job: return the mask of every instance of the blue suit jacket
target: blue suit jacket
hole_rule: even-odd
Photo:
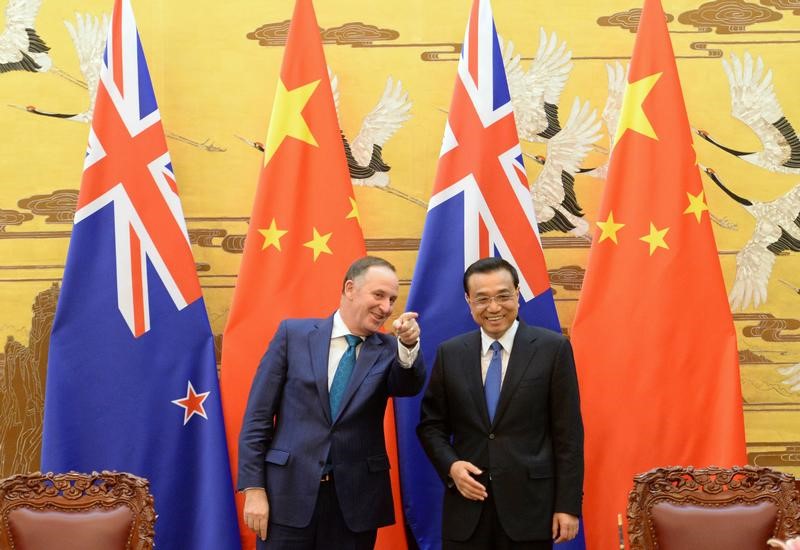
[[[384,414],[388,396],[410,396],[419,392],[425,383],[425,371],[421,352],[410,369],[401,368],[397,355],[397,340],[392,336],[376,332],[363,342],[337,417],[331,418],[328,388],[328,359],[333,316],[323,319],[295,319],[282,321],[259,366],[252,384],[239,441],[238,488],[265,487],[270,503],[270,520],[283,525],[305,527],[310,523],[326,458],[331,458],[337,495],[347,527],[356,532],[374,529],[394,522],[388,455],[385,446],[383,427]]]

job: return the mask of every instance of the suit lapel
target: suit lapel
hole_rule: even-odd
[[[309,349],[314,377],[316,382],[318,393],[326,419],[331,423],[331,416],[329,395],[328,388],[328,361],[333,323],[333,316],[321,320],[309,334]]]
[[[465,381],[475,403],[475,408],[472,410],[478,411],[484,424],[488,428],[490,425],[488,411],[483,387],[483,383],[481,369],[481,333],[478,331],[470,334],[465,340],[465,348],[466,366]]]
[[[377,361],[383,350],[383,342],[375,333],[365,339],[357,358],[356,363],[340,405],[337,420],[346,409],[348,404],[353,397],[356,391],[372,367]]]
[[[503,382],[493,425],[497,425],[509,405],[519,383],[532,361],[537,349],[534,343],[536,337],[521,320],[514,340],[511,354]]]

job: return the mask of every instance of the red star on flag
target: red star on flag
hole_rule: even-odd
[[[210,392],[196,393],[191,381],[187,381],[187,393],[185,397],[171,401],[174,404],[184,409],[184,420],[183,424],[186,425],[191,417],[196,414],[207,420],[207,416],[203,404]]]

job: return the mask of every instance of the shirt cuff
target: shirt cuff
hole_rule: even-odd
[[[419,338],[413,348],[409,348],[402,344],[398,338],[397,342],[398,348],[398,359],[401,367],[407,369],[411,368],[413,364],[416,360],[420,349],[420,340]]]

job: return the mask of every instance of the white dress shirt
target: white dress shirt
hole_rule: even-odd
[[[342,319],[338,309],[333,316],[333,326],[329,351],[328,366],[328,389],[330,389],[339,362],[346,351],[348,346],[345,335],[352,333]],[[398,356],[401,368],[411,368],[418,355],[420,347],[419,339],[414,347],[409,349],[398,340]],[[356,358],[361,350],[363,344],[358,344],[356,348]]]
[[[501,372],[501,386],[506,373],[511,351],[512,351],[513,343],[519,324],[519,320],[515,320],[505,333],[497,340],[502,347],[501,354],[502,367]],[[491,337],[481,328],[481,370],[482,380],[485,384],[485,381],[488,369],[493,353],[490,346],[496,339]]]

